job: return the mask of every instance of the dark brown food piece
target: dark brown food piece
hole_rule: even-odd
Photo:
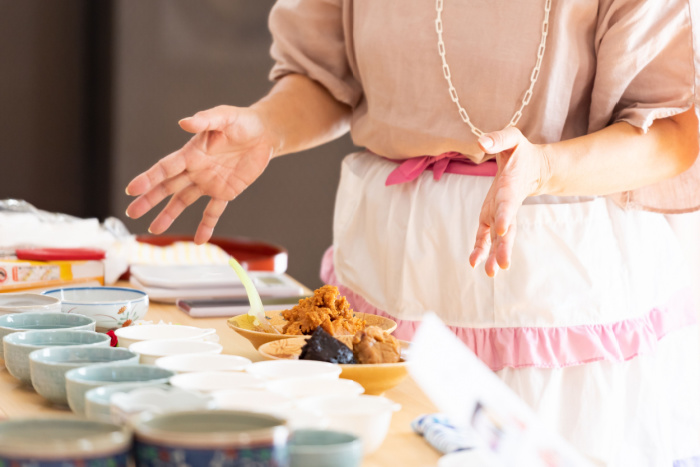
[[[302,348],[299,358],[305,360],[315,360],[341,364],[352,364],[357,363],[354,357],[353,352],[348,346],[333,337],[325,331],[322,327],[318,327]]]
[[[353,335],[365,327],[365,321],[355,317],[353,312],[345,297],[340,296],[336,286],[325,285],[315,291],[313,296],[300,300],[298,305],[282,312],[282,316],[287,322],[283,329],[283,333],[289,335],[308,335],[313,333],[318,327],[322,327],[326,332],[332,336]]]
[[[370,326],[355,334],[353,341],[353,352],[358,363],[363,364],[393,363],[399,362],[401,357],[401,347],[399,341],[388,333],[376,326]]]

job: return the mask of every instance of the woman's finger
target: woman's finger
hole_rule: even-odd
[[[494,231],[495,230],[491,229],[491,245],[488,256],[485,263],[485,270],[486,274],[490,277],[495,277],[498,269],[496,258],[496,251],[501,240],[501,237],[495,235]]]
[[[166,206],[158,215],[150,225],[149,231],[154,234],[160,234],[167,230],[175,219],[189,206],[199,199],[203,194],[200,188],[193,184],[191,184],[177,193],[172,197]]]
[[[214,228],[225,209],[228,203],[226,200],[212,198],[205,209],[203,215],[202,219],[195,235],[194,242],[197,244],[202,244],[208,241],[212,236]]]
[[[142,195],[152,189],[165,180],[175,177],[186,170],[186,160],[183,152],[187,149],[183,148],[165,157],[159,161],[149,169],[136,177],[129,183],[126,189],[127,195],[134,196]]]
[[[495,259],[498,265],[502,269],[509,269],[511,262],[512,251],[517,229],[516,224],[514,221],[508,228],[506,234],[498,239],[498,243],[495,249]]]
[[[502,130],[482,135],[479,139],[478,142],[483,151],[488,154],[496,154],[516,147],[525,139],[520,130],[514,127],[508,127]]]
[[[474,248],[469,258],[470,264],[474,268],[484,260],[488,254],[491,244],[491,235],[489,226],[484,223],[480,223],[477,232],[475,244]]]
[[[165,198],[185,188],[191,183],[186,174],[181,173],[175,177],[167,180],[163,182],[131,202],[126,211],[127,216],[131,218],[139,218],[161,202]]]

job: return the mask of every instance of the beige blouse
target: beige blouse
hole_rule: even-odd
[[[458,150],[477,163],[486,159],[473,134],[461,119],[448,91],[437,46],[435,0],[278,0],[270,15],[270,28],[273,36],[272,55],[276,62],[270,74],[273,80],[290,73],[301,73],[324,85],[335,98],[353,107],[351,132],[354,143],[383,156],[398,159]],[[614,122],[625,121],[646,131],[656,119],[679,114],[694,105],[700,111],[700,0],[553,0],[546,48],[541,73],[518,127],[534,143],[555,142],[594,132]],[[444,0],[443,36],[454,85],[473,123],[485,132],[506,127],[528,87],[540,40],[545,0]],[[692,168],[671,180],[615,196],[623,207],[680,213],[700,209],[700,157]]]

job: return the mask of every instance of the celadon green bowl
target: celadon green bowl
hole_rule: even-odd
[[[111,338],[107,335],[85,330],[47,330],[43,331],[31,331],[11,333],[3,338],[3,347],[5,351],[5,364],[10,374],[27,385],[31,384],[31,377],[29,356],[32,352],[47,347],[64,346],[74,346],[109,347]]]
[[[106,347],[82,346],[71,346],[69,347],[52,347],[36,350],[29,355],[31,379],[32,384],[37,393],[54,404],[67,405],[65,374],[69,370],[85,366],[103,363],[128,364],[138,363],[139,355],[125,349]]]
[[[66,329],[95,331],[95,320],[89,317],[77,314],[69,314],[49,312],[33,312],[29,313],[17,313],[0,316],[0,341],[6,336],[14,332],[36,330],[51,330]],[[4,349],[0,345],[0,358],[4,358]]]

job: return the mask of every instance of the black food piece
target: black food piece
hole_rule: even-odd
[[[357,362],[351,349],[346,345],[332,336],[319,326],[314,332],[303,347],[299,358],[306,360],[314,360],[342,364],[356,364]]]

